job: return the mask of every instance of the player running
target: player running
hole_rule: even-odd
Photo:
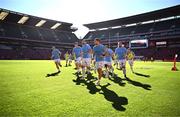
[[[135,54],[134,53],[129,47],[127,50],[127,59],[130,66],[132,72],[134,73],[133,67]]]
[[[59,74],[61,72],[59,67],[63,67],[62,66],[60,62],[60,60],[61,52],[57,49],[55,47],[54,45],[52,48],[52,54],[51,59],[55,61],[54,62],[58,71]]]
[[[82,53],[82,49],[79,45],[78,47],[78,42],[75,42],[75,47],[74,47],[72,52],[75,57],[75,64],[77,69],[77,73],[80,74],[81,61],[82,57],[81,59]]]
[[[115,50],[115,54],[117,55],[119,64],[120,66],[120,70],[122,70],[125,78],[126,78],[126,54],[127,50],[121,42],[118,42],[118,46]]]
[[[104,66],[104,62],[105,50],[106,50],[105,46],[100,43],[100,39],[95,39],[94,42],[95,46],[93,48],[93,52],[95,57],[97,72],[98,70],[98,82],[97,80],[96,85],[100,85],[100,81],[102,76],[102,69]]]
[[[68,51],[67,51],[64,56],[66,63],[66,68],[69,60],[69,55]]]
[[[112,66],[112,59],[114,55],[114,53],[112,49],[108,48],[106,48],[106,53],[104,59],[105,69],[106,67],[105,77],[108,77],[109,79],[109,74],[110,72],[113,76],[113,72],[114,70]]]
[[[82,78],[85,78],[85,73],[87,72],[88,75],[90,72],[91,59],[92,55],[91,57],[92,51],[92,49],[89,44],[86,44],[88,43],[84,40],[82,40]]]

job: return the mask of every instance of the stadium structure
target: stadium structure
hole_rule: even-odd
[[[117,47],[117,43],[118,41],[122,41],[125,45],[126,47],[130,47],[135,53],[138,58],[144,58],[148,59],[153,58],[157,60],[159,60],[168,61],[173,59],[175,54],[177,54],[180,56],[180,5],[176,5],[178,6],[175,6],[150,12],[145,13],[117,19],[112,20],[93,23],[88,24],[84,24],[90,31],[85,35],[84,39],[85,39],[90,43],[92,44],[94,38],[100,38],[102,41],[102,43],[108,45],[113,48]],[[180,57],[177,58],[180,60]]]
[[[180,61],[180,5],[162,9],[141,14],[121,18],[112,20],[93,23],[83,25],[89,29],[89,32],[84,37],[92,46],[94,38],[100,38],[102,41],[102,43],[108,45],[114,49],[117,45],[117,41],[122,41],[128,49],[129,46],[136,53],[136,58],[141,59],[143,58],[148,59],[153,58],[157,60],[161,60],[166,61],[172,60],[175,54],[179,55],[177,59]],[[4,9],[0,9],[0,59],[50,59],[50,51],[52,46],[55,46],[60,49],[63,53],[67,51],[71,51],[73,47],[73,43],[79,40],[74,33],[78,28],[72,27],[73,23],[70,23],[43,18],[21,13],[8,10]]]
[[[73,42],[77,41],[78,38],[76,36],[73,32],[77,30],[77,28],[73,27],[72,28],[72,23],[63,22],[34,16],[21,13],[8,10],[4,9],[0,9],[0,59],[50,59],[50,55],[51,53],[50,51],[52,46],[56,46],[57,48],[61,48],[61,51],[64,52],[73,47],[72,41]]]

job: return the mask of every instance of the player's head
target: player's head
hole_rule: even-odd
[[[81,41],[82,45],[86,44],[87,43],[84,39]]]
[[[128,47],[127,52],[130,52],[132,50],[129,48]]]
[[[94,41],[95,46],[96,45],[99,45],[100,43],[100,39],[98,38],[97,37]]]
[[[118,42],[118,47],[122,47],[122,42]]]
[[[75,42],[74,46],[77,47],[78,47],[78,42]]]
[[[56,49],[55,46],[52,46],[52,50]]]

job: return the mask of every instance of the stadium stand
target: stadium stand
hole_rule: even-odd
[[[77,28],[72,27],[72,24],[70,23],[58,21],[53,20],[34,16],[16,12],[4,9],[0,9],[0,59],[50,59],[50,50],[52,46],[55,46],[60,49],[63,53],[71,48],[72,48],[74,42],[79,40],[78,39],[74,33],[77,29]]]
[[[89,43],[93,44],[93,39],[96,38],[100,38],[102,42],[103,43],[108,45],[115,49],[116,46],[118,41],[122,41],[126,46],[126,47],[130,47],[131,40],[132,41],[137,41],[137,43],[141,43],[141,42],[137,40],[147,40],[148,42],[147,47],[144,47],[132,48],[136,55],[137,56],[142,56],[142,57],[150,59],[152,57],[157,60],[161,60],[168,61],[173,59],[175,54],[179,54],[178,59],[180,62],[180,5],[179,5],[171,7],[162,9],[141,14],[136,15],[117,19],[106,21],[87,24],[83,24],[90,30],[85,36],[84,39],[85,39],[90,42]]]

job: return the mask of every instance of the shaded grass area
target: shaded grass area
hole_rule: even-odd
[[[109,79],[107,78],[102,79],[101,86],[95,86],[95,82],[98,75],[93,72],[88,81],[78,79],[75,73],[74,66],[61,68],[61,73],[52,75],[52,73],[56,73],[56,69],[54,63],[51,61],[39,61],[17,60],[13,60],[11,61],[0,61],[0,116],[180,116],[180,110],[179,112],[180,104],[180,71],[175,72],[171,71],[172,63],[166,62],[135,62],[134,67],[136,74],[132,74],[127,63],[127,79],[124,78],[122,72],[118,70],[115,70],[116,76]],[[180,70],[180,63],[177,63],[177,66]],[[61,64],[65,65],[64,60]],[[53,76],[46,77],[49,74]]]

